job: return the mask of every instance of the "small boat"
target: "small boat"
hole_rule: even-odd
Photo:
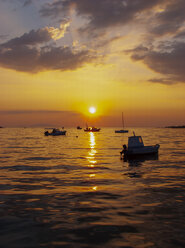
[[[79,126],[77,126],[77,130],[78,128],[79,130],[83,128]]]
[[[149,155],[153,154],[157,154],[160,146],[159,144],[154,145],[150,146],[145,146],[144,144],[141,136],[136,136],[134,132],[134,135],[129,137],[128,138],[128,147],[125,145],[123,145],[123,150],[119,153],[123,156],[128,158],[129,157],[135,157]]]
[[[128,133],[128,130],[125,130],[124,127],[124,123],[123,112],[122,114],[122,123],[123,129],[119,130],[115,130],[115,133]]]
[[[49,136],[49,135],[53,136],[66,135],[66,132],[68,131],[62,130],[62,131],[58,129],[55,128],[51,131],[53,132],[48,132],[47,130],[44,134],[46,135],[44,136]]]
[[[115,133],[128,133],[128,130],[115,130]]]
[[[83,130],[86,132],[99,132],[100,130],[100,128],[92,127],[87,127]]]

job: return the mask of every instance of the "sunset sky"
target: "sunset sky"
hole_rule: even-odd
[[[126,126],[150,126],[181,125],[185,124],[185,4],[185,0],[50,0],[0,0],[0,126],[16,127],[21,126],[43,126],[47,125],[64,126],[75,126],[80,125],[84,126],[86,122],[95,124],[99,126],[121,126],[121,113],[124,113]],[[96,113],[92,114],[87,110],[92,106],[96,108]]]

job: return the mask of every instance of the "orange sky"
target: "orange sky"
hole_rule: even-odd
[[[72,0],[66,1],[66,6],[64,10],[63,2],[59,0],[48,5],[34,0],[21,5],[19,0],[12,2],[0,2],[0,93],[0,126],[7,126],[70,126],[83,125],[87,122],[102,126],[121,126],[121,115],[123,111],[126,126],[150,126],[181,125],[185,124],[185,75],[184,71],[185,61],[185,35],[184,16],[181,12],[184,3],[179,0],[148,2],[144,0],[137,1],[133,0],[131,9],[129,1],[116,0],[115,2],[102,0],[101,2],[92,1]],[[88,108],[93,105],[97,110],[94,115],[89,114]],[[178,19],[172,14],[175,9]],[[101,19],[98,14],[101,10]]]

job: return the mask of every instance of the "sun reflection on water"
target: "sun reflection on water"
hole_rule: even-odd
[[[89,149],[88,154],[86,158],[87,158],[88,162],[88,167],[93,168],[94,168],[94,167],[97,162],[96,158],[96,154],[97,152],[95,148],[96,146],[95,134],[93,132],[89,132],[89,143],[90,151]],[[91,173],[89,176],[89,178],[93,179],[97,176],[96,175],[95,173]],[[97,189],[97,186],[94,186],[90,189],[94,191],[98,190]]]
[[[96,144],[95,140],[95,136],[93,132],[89,132],[90,138],[90,148],[93,149],[94,149],[94,148]],[[94,151],[96,152],[95,149]]]
[[[97,152],[95,148],[96,143],[95,138],[95,136],[93,132],[89,132],[89,140],[90,152],[89,150],[87,158],[89,163],[88,167],[89,166],[90,167],[94,167],[94,164],[98,163],[97,162],[95,156]]]

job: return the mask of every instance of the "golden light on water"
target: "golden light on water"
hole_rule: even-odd
[[[90,148],[93,149],[94,148],[96,143],[95,140],[95,136],[93,132],[89,132],[90,138]]]
[[[95,137],[94,133],[90,132],[89,133],[89,141],[90,151],[88,152],[88,156],[86,158],[88,159],[89,165],[87,166],[92,167],[94,167],[94,164],[98,163],[97,162],[95,156],[96,152],[95,147],[96,143],[95,141]]]
[[[90,178],[95,177],[95,174],[90,174],[89,176]]]

